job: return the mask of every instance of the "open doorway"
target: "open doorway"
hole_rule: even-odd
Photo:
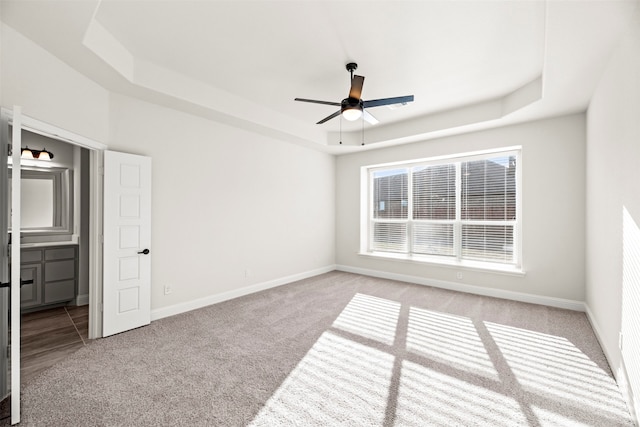
[[[48,324],[44,311],[53,308],[61,309],[81,342],[102,336],[101,302],[102,292],[102,177],[100,173],[105,145],[40,121],[20,114],[19,147],[30,148],[31,153],[40,155],[46,151],[47,162],[38,162],[19,155],[20,171],[29,170],[24,177],[45,180],[45,185],[40,181],[31,182],[32,196],[45,187],[52,191],[52,196],[36,197],[31,203],[42,203],[43,199],[54,200],[50,208],[45,209],[49,223],[37,224],[38,217],[26,217],[25,227],[21,225],[19,253],[30,252],[26,257],[18,257],[22,284],[19,301],[20,310],[16,310],[21,321],[23,312],[33,317],[41,317],[40,322]],[[12,379],[16,375],[6,375],[3,381],[6,386],[4,396],[12,390],[20,390],[20,382]],[[8,130],[12,122],[12,111],[3,109],[3,122],[10,124],[2,128]],[[21,373],[20,364],[8,362],[13,373],[16,366]],[[43,347],[33,342],[32,347],[39,353]],[[12,421],[20,416],[14,417],[14,403],[12,398]],[[19,180],[20,195],[24,193],[21,188],[24,179]],[[17,357],[12,357],[14,361],[23,359],[17,351]],[[4,131],[3,141],[11,140]],[[28,343],[34,340],[30,337],[20,343]],[[11,211],[11,207],[2,211],[5,215]],[[5,194],[3,199],[11,199],[10,195]],[[50,342],[55,332],[47,337]]]
[[[0,343],[2,347],[0,354],[0,382],[2,419],[10,417],[12,425],[20,422],[21,358],[21,305],[53,304],[71,300],[83,303],[75,281],[78,267],[79,248],[71,247],[80,228],[71,219],[74,215],[80,218],[80,205],[72,205],[67,202],[75,196],[79,186],[74,187],[69,178],[73,173],[69,168],[32,164],[24,177],[35,180],[25,185],[33,190],[29,195],[40,194],[27,203],[40,204],[33,217],[25,217],[25,228],[22,224],[22,172],[23,154],[39,160],[52,160],[55,155],[44,147],[28,149],[22,142],[23,131],[73,145],[73,156],[83,156],[82,150],[76,150],[75,145],[89,150],[89,198],[88,269],[89,273],[88,294],[83,298],[89,302],[88,338],[102,337],[102,320],[100,307],[102,288],[102,179],[97,166],[102,164],[104,145],[89,139],[23,115],[19,106],[12,109],[1,109],[0,177],[0,195],[3,206],[0,210],[1,244],[0,276],[2,283],[0,290]],[[24,272],[22,258],[23,244],[34,252],[24,258],[33,265]],[[52,262],[49,274],[43,276],[46,262]],[[45,280],[52,283],[45,293],[41,288]],[[38,223],[42,217],[48,218],[45,223]],[[57,242],[61,247],[48,247]],[[28,287],[23,294],[21,289],[24,285]],[[38,243],[43,248],[38,255]]]
[[[100,338],[150,324],[151,265],[150,261],[151,197],[151,157],[108,151],[104,145],[21,114],[20,108],[14,106],[13,110],[2,109],[2,129],[7,130],[13,124],[11,144],[0,144],[11,147],[15,179],[11,180],[10,209],[0,209],[0,215],[11,213],[11,231],[0,234],[13,238],[8,253],[4,253],[2,266],[9,262],[11,273],[9,288],[0,293],[0,306],[9,320],[11,345],[5,349],[10,356],[4,359],[11,372],[0,382],[7,385],[3,394],[10,399],[11,424],[20,422],[21,356],[21,315],[24,303],[32,311],[61,305],[77,330],[73,316],[82,314],[68,312],[72,301],[76,306],[88,304],[87,339]],[[83,169],[90,179],[83,199],[89,206],[69,203],[70,198],[80,198],[81,186],[71,184],[69,168],[53,167],[45,170],[44,165],[23,163],[22,152],[28,148],[22,141],[23,130],[44,138],[48,145],[54,141],[71,144],[74,156],[89,165]],[[22,169],[26,178],[50,180],[44,184],[40,182],[30,183],[33,192],[46,187],[54,195],[37,197],[31,203],[40,203],[42,198],[52,199],[51,208],[44,209],[51,220],[45,224],[30,224],[30,217],[22,224]],[[88,270],[88,293],[84,294],[79,286],[80,266]],[[56,155],[44,146],[29,149],[33,157],[44,154],[49,161]],[[80,240],[82,209],[88,210],[86,238]],[[81,250],[80,241],[87,244],[88,249]],[[1,330],[6,335],[7,323]],[[31,286],[22,293],[22,286]],[[46,177],[36,172],[47,172]],[[8,310],[5,301],[11,302]],[[11,289],[9,299],[5,294]]]
[[[21,328],[21,382],[26,383],[43,371],[54,365],[87,344],[89,325],[89,262],[90,218],[89,211],[90,189],[90,153],[88,149],[23,129],[21,136],[23,150],[21,162],[21,257],[20,270],[23,283],[20,294]]]

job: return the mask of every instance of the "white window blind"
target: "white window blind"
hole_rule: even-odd
[[[515,156],[501,156],[487,159],[465,162],[461,162],[461,222],[462,258],[508,262],[513,261],[513,238],[516,215],[516,184],[515,180],[516,164]]]
[[[388,167],[378,167],[369,169],[370,215],[368,219],[369,239],[367,248],[369,252],[386,252],[453,260],[470,260],[510,264],[516,264],[520,258],[517,252],[518,200],[517,182],[518,150],[509,152],[459,157],[448,162],[427,160]]]
[[[373,209],[371,247],[374,251],[407,253],[408,248],[407,238],[408,232],[408,198],[408,191],[407,182],[409,174],[407,169],[392,169],[374,173],[373,202]]]
[[[449,165],[420,166],[412,168],[413,184],[413,215],[412,252],[419,254],[451,256],[455,256],[454,239],[454,227],[456,215],[456,174],[455,165]]]

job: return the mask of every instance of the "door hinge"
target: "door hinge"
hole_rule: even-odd
[[[7,345],[6,357],[9,359],[11,356],[11,345]]]

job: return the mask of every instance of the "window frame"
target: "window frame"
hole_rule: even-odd
[[[522,146],[512,146],[502,148],[411,160],[398,162],[364,166],[361,169],[361,194],[360,255],[370,257],[437,265],[450,267],[517,274],[524,274],[522,263]],[[462,188],[461,163],[514,155],[516,164],[515,181],[516,200],[515,213],[515,220],[463,220],[461,213]],[[412,169],[417,167],[455,164],[455,179],[455,220],[426,220],[413,218],[413,184]],[[506,225],[513,226],[513,260],[506,262],[488,260],[462,259],[462,226],[473,224]],[[407,219],[374,219],[374,173],[393,169],[407,169]],[[413,231],[416,223],[435,224],[441,223],[453,224],[453,255],[431,255],[414,253],[412,243],[414,238]],[[406,245],[406,252],[381,251],[372,249],[374,226],[376,222],[407,224]]]

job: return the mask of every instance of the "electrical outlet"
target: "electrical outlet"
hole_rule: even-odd
[[[458,280],[462,280],[463,278],[463,274],[462,272],[458,272],[456,273],[456,277]]]
[[[169,285],[165,285],[164,290],[164,294],[167,295],[171,294],[172,292],[172,287]]]
[[[252,272],[251,269],[245,269],[245,277],[247,277],[247,278],[251,276]]]

